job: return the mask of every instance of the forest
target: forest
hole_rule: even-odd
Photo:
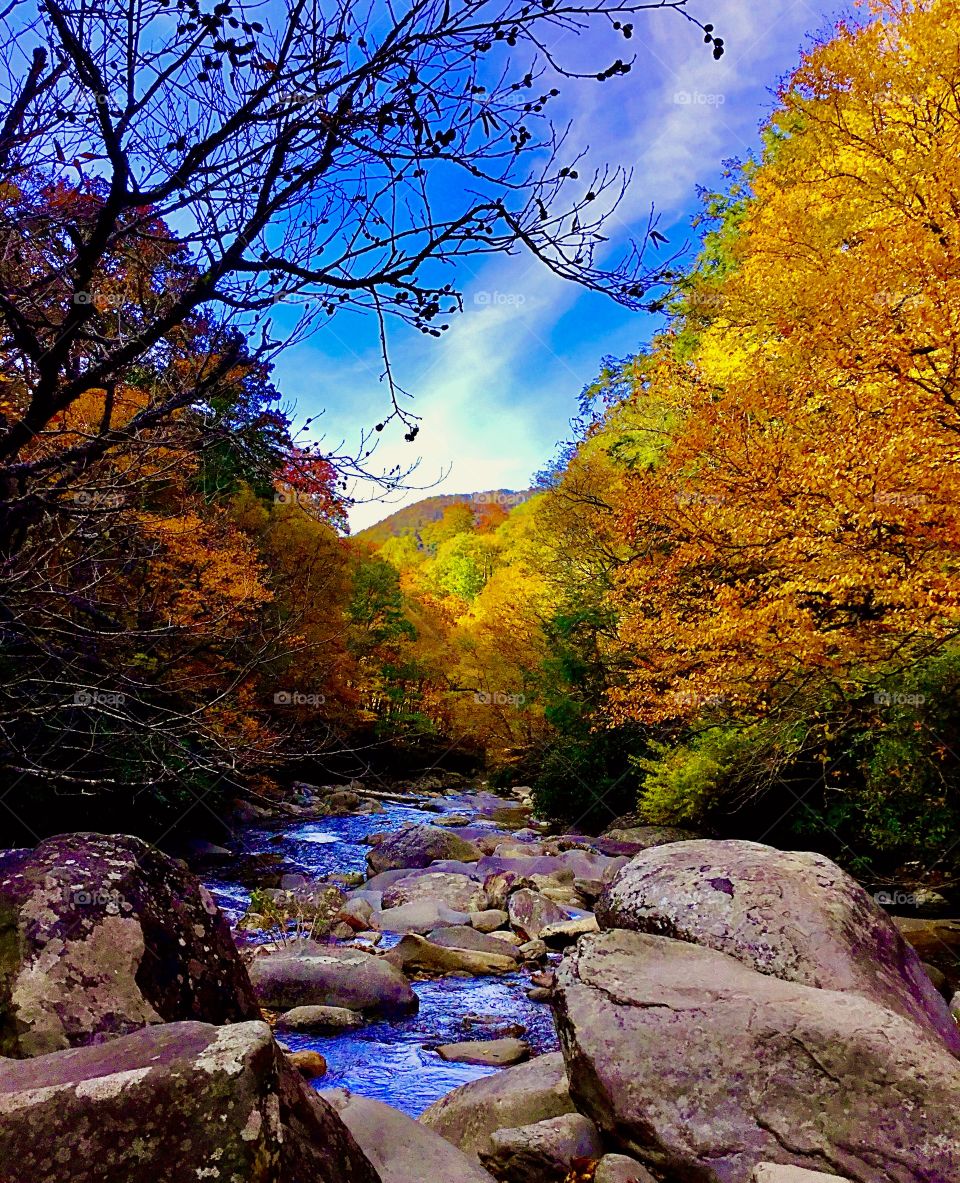
[[[960,133],[955,5],[877,3],[873,21],[840,25],[784,80],[754,156],[728,165],[723,191],[701,193],[697,251],[650,290],[663,330],[633,357],[602,359],[565,442],[526,489],[452,498],[438,519],[392,532],[347,533],[346,458],[324,454],[295,428],[262,343],[207,308],[195,247],[210,228],[178,232],[182,200],[165,210],[175,173],[126,201],[80,145],[93,134],[58,109],[41,51],[4,133],[2,201],[4,566],[0,734],[9,808],[34,826],[53,805],[65,817],[116,811],[143,833],[201,800],[214,807],[245,789],[275,795],[307,761],[426,765],[451,753],[498,784],[520,777],[546,817],[590,828],[631,810],[646,821],[812,843],[846,862],[889,872],[913,863],[948,871],[958,814],[957,489],[957,164]],[[74,136],[48,168],[34,153],[31,105]],[[429,331],[443,297],[417,293],[416,321]],[[221,196],[240,201],[225,172]],[[231,299],[256,307],[250,287]]]
[[[853,0],[840,15],[810,0],[0,0],[0,1183],[960,1183],[960,0]]]

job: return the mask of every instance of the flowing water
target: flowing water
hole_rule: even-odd
[[[445,978],[411,983],[421,1002],[418,1014],[395,1021],[380,1020],[349,1033],[319,1036],[283,1032],[282,1041],[294,1050],[309,1048],[320,1051],[328,1062],[328,1074],[315,1082],[318,1088],[343,1087],[387,1103],[415,1116],[452,1088],[499,1070],[482,1066],[446,1063],[431,1048],[437,1044],[495,1037],[499,1029],[517,1022],[526,1028],[525,1039],[537,1053],[557,1049],[557,1040],[549,1006],[526,998],[530,982],[526,971],[499,977]],[[382,812],[321,819],[245,830],[239,844],[246,854],[273,854],[315,878],[334,872],[365,871],[368,846],[363,841],[370,833],[396,829],[408,822],[443,823],[443,814],[473,814],[461,797],[439,799],[440,813],[387,802]],[[249,901],[249,889],[225,879],[207,878],[207,885],[232,922],[244,913]],[[384,933],[382,948],[399,938]],[[481,1024],[468,1021],[483,1015]]]

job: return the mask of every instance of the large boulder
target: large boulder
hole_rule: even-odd
[[[261,1183],[379,1183],[379,1177],[337,1114],[301,1081],[273,1040],[266,1023],[252,1022],[222,1027],[188,1022],[151,1027],[103,1044],[48,1054],[26,1062],[0,1061],[0,1176],[4,1181],[27,1180],[34,1183],[130,1183],[144,1179],[166,1183],[195,1183],[199,1179]]]
[[[709,1183],[747,1183],[757,1163],[776,1162],[840,1174],[859,1183],[923,1183],[960,1178],[960,1065],[933,1032],[859,994],[814,988],[756,972],[731,956],[667,938],[619,930],[584,937],[560,966],[553,1004],[574,1102],[580,1111],[594,1120],[614,1146],[663,1175]]]
[[[461,1152],[436,1133],[405,1114],[383,1103],[356,1095],[342,1089],[322,1091],[319,1095],[335,1109],[364,1153],[378,1171],[382,1183],[454,1183],[492,1183],[491,1177],[474,1159]]]
[[[598,1129],[591,1121],[576,1112],[546,1119],[523,1127],[495,1131],[491,1136],[492,1148],[480,1156],[482,1164],[502,1183],[562,1183],[577,1161],[594,1161],[603,1157],[603,1148]]]
[[[400,933],[416,933],[423,934],[442,926],[463,926],[469,921],[469,913],[453,910],[440,900],[433,899],[415,902],[373,912],[369,920],[372,927],[379,930]]]
[[[453,910],[467,913],[485,910],[488,902],[482,886],[472,879],[462,875],[439,872],[401,877],[383,892],[382,905],[384,909],[422,901],[440,901]]]
[[[98,1042],[153,1024],[191,1019],[220,1024],[259,1018],[259,1006],[225,920],[209,893],[184,866],[135,837],[72,833],[47,840],[34,849],[0,852],[0,1056],[27,1057]]]
[[[369,870],[374,874],[398,868],[423,868],[438,860],[458,860],[464,862],[478,861],[482,856],[482,851],[474,844],[443,828],[425,824],[405,828],[388,835],[369,851],[367,858]]]
[[[665,935],[728,953],[758,971],[801,984],[862,995],[914,1021],[921,1028],[935,1032],[955,1054],[960,1054],[960,1031],[916,955],[883,909],[848,875],[824,856],[812,853],[784,852],[755,842],[698,840],[653,848],[634,858],[617,876],[595,905],[601,929],[628,929]]]
[[[523,1126],[575,1111],[569,1092],[564,1060],[560,1052],[538,1056],[533,1060],[468,1083],[449,1092],[428,1108],[420,1117],[420,1121],[469,1155],[492,1152],[492,1135],[496,1130]]]
[[[256,958],[251,965],[250,974],[254,989],[263,1005],[272,1009],[287,1010],[303,1006],[325,1006],[388,1014],[414,1013],[418,1007],[418,999],[403,974],[387,960],[355,948],[319,945],[312,942],[299,942],[297,946]]]

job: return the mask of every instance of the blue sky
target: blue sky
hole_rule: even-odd
[[[525,487],[566,436],[581,388],[597,374],[602,356],[634,353],[660,325],[659,317],[624,310],[606,298],[557,279],[529,257],[519,256],[468,261],[458,274],[465,309],[439,341],[396,327],[391,338],[392,363],[401,384],[415,396],[412,408],[421,418],[421,431],[413,446],[403,440],[404,428],[395,422],[383,433],[373,462],[378,469],[420,461],[411,489],[371,502],[372,490],[359,485],[351,491],[361,500],[350,515],[354,531],[432,493]],[[758,145],[758,129],[773,107],[772,87],[792,68],[809,38],[827,29],[847,7],[810,0],[690,0],[691,9],[725,39],[726,55],[717,63],[695,28],[668,11],[637,15],[633,45],[638,58],[631,74],[602,84],[584,83],[564,89],[565,115],[573,119],[575,143],[589,147],[589,159],[634,169],[629,195],[607,228],[613,256],[645,225],[652,204],[673,249],[693,240],[689,220],[698,208],[696,186],[717,183],[724,159],[744,156]],[[358,316],[340,315],[282,356],[275,375],[287,401],[295,402],[298,418],[319,414],[327,446],[356,446],[360,428],[377,422],[388,410],[375,324]],[[570,47],[578,60],[606,58],[606,48],[587,39]]]

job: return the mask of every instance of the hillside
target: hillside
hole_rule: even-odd
[[[412,505],[403,507],[380,521],[358,532],[355,537],[379,546],[383,544],[388,538],[413,533],[429,523],[439,521],[447,509],[456,504],[471,504],[479,510],[486,506],[501,505],[508,510],[526,499],[534,493],[533,489],[518,491],[499,489],[480,492],[437,495],[420,500]]]

